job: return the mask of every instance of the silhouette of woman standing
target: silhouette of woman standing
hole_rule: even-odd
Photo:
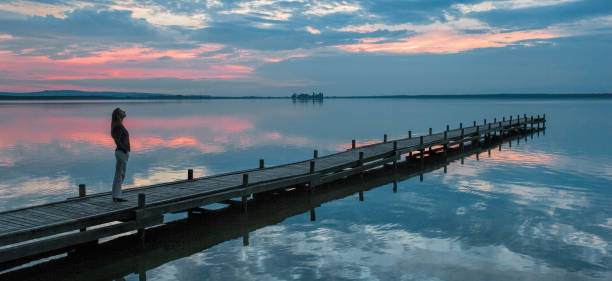
[[[130,148],[129,135],[127,130],[123,124],[123,120],[126,116],[126,112],[117,107],[112,113],[111,130],[111,135],[113,138],[116,145],[115,155],[116,159],[116,167],[112,190],[113,202],[123,202],[127,200],[122,197],[122,187],[121,187],[125,177],[126,169],[129,156]]]

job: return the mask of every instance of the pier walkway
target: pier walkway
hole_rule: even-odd
[[[341,179],[389,163],[396,165],[403,155],[422,160],[432,153],[432,149],[446,153],[449,147],[462,148],[465,143],[486,142],[492,137],[519,131],[525,132],[545,127],[545,116],[529,117],[525,116],[485,122],[455,129],[446,128],[443,132],[433,133],[431,127],[428,134],[416,137],[410,131],[407,138],[387,140],[386,134],[382,142],[358,147],[354,139],[349,150],[320,157],[315,149],[312,159],[278,166],[265,167],[262,159],[259,168],[197,178],[190,169],[185,180],[128,189],[123,192],[127,202],[112,202],[110,192],[86,195],[85,186],[80,186],[79,197],[4,212],[0,212],[0,264],[31,256],[76,246],[106,237],[137,230],[140,237],[144,240],[146,228],[163,223],[163,214],[196,210],[201,206],[216,203],[229,202],[234,198],[242,198],[239,202],[247,212],[248,196],[298,185],[313,189],[318,185]]]

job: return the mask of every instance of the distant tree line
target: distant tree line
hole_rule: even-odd
[[[300,93],[301,94],[293,93],[294,94],[290,97],[294,100],[323,100],[324,96],[322,92],[317,93],[313,92],[312,94]]]

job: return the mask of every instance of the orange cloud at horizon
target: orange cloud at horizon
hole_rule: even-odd
[[[337,45],[335,47],[348,52],[377,52],[400,53],[446,53],[450,54],[479,48],[502,47],[526,40],[558,38],[562,36],[547,30],[533,30],[529,31],[517,31],[501,33],[462,34],[445,31],[433,31],[427,32],[395,42],[376,43],[377,40],[364,38],[361,43],[345,45]]]

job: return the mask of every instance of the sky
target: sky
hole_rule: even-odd
[[[423,94],[560,93],[610,93],[612,89],[612,0],[363,0],[359,1],[327,0],[267,0],[245,1],[196,0],[176,1],[148,0],[60,0],[12,1],[0,0],[0,91],[19,92],[67,89],[97,91],[117,91],[234,96],[250,95],[283,96],[304,92],[321,92],[329,96]]]

